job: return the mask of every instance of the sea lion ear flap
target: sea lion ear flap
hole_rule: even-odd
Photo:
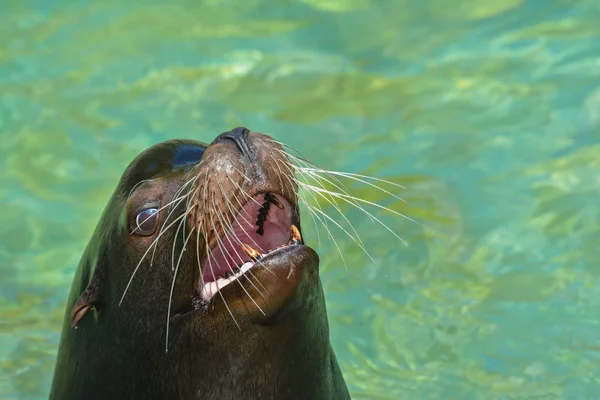
[[[79,322],[86,314],[90,309],[97,309],[100,302],[100,294],[99,285],[97,284],[96,277],[94,277],[87,287],[77,300],[74,305],[71,312],[72,319],[71,322],[71,327],[76,329]]]

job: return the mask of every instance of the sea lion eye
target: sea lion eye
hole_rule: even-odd
[[[142,211],[136,216],[135,222],[136,226],[133,232],[138,234],[147,236],[154,233],[157,221],[158,213],[158,209],[154,208],[150,208]]]

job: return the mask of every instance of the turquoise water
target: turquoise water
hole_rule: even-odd
[[[322,277],[328,301],[332,341],[354,399],[600,399],[600,267],[599,223],[600,163],[600,7],[598,1],[385,0],[224,1],[118,2],[3,0],[0,7],[0,399],[47,399],[66,298],[74,269],[107,200],[128,162],[143,149],[168,138],[192,138],[208,141],[221,132],[240,125],[275,136],[324,168],[374,175],[408,187],[396,192],[406,204],[363,185],[352,186],[353,193],[412,217],[427,228],[372,207],[368,209],[406,240],[407,247],[360,212],[344,209],[368,247],[375,264],[341,231],[333,231],[348,268],[321,228]],[[318,248],[314,225],[304,216],[305,237]]]

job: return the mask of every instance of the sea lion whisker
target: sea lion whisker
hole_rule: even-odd
[[[322,246],[318,225],[314,216],[312,212],[308,214],[310,215],[312,220],[315,227],[315,230],[317,234],[317,242],[320,250]],[[305,199],[304,199],[300,197],[299,200],[303,203],[306,208],[307,206],[307,211],[311,211],[310,209],[312,208]]]
[[[183,223],[180,222],[180,226],[183,225],[183,232],[186,232],[187,228],[187,216],[191,210],[192,209],[188,209],[187,211],[186,209],[186,218],[183,219]],[[173,242],[174,245],[177,239],[178,233],[176,232]],[[183,238],[185,235],[184,233],[182,236],[182,243],[183,243],[185,247],[185,242],[183,239]],[[178,228],[179,230],[179,227]]]
[[[238,189],[241,194],[245,196],[250,202],[250,200],[252,201],[260,207],[262,207],[262,204],[260,203],[246,192],[247,191],[243,190],[241,186],[227,175],[228,178],[231,183]]]
[[[247,275],[248,274],[255,278],[259,285],[267,292],[269,296],[271,295],[270,291],[264,286],[258,277],[257,278],[251,268],[243,275],[248,279],[253,286],[255,285],[253,283]],[[277,276],[273,271],[260,260],[256,260],[255,263],[261,266],[274,276]],[[242,228],[246,234],[247,237],[258,247],[260,247],[252,237],[246,232],[244,228]],[[244,244],[238,237],[234,235],[235,239],[240,246],[243,246]],[[244,262],[239,253],[236,253],[240,259],[240,261],[243,265]],[[258,288],[256,288],[260,294],[264,299],[264,296]],[[230,244],[233,246],[230,240]],[[232,272],[234,271],[230,268]]]
[[[344,268],[348,271],[348,264],[346,264],[346,260],[342,251],[338,245],[336,240],[335,239],[335,238],[329,229],[326,222],[321,219],[314,211],[318,209],[313,210],[309,209],[314,215],[321,223],[327,232],[327,234],[333,243],[339,254],[341,259],[344,264]],[[323,214],[324,214],[322,210],[321,212]]]
[[[197,163],[193,166],[193,167],[189,169],[188,174],[192,174],[195,170],[200,168],[204,163],[207,160],[203,158],[199,160],[201,161]],[[193,174],[196,176],[198,175]]]
[[[183,223],[184,232],[186,231],[187,217],[193,208],[199,205],[196,201],[191,205],[190,199],[195,198],[199,190],[198,186],[194,189],[194,184],[200,175],[197,175],[186,182],[180,189],[181,191],[188,184],[192,183],[189,189],[187,194],[184,196],[189,197],[187,201],[185,209],[186,209],[185,214],[186,218],[184,218]],[[179,229],[181,228],[181,223],[175,234],[173,243],[172,262],[172,269],[174,266],[174,252],[175,244],[178,234]],[[193,226],[192,229],[193,232]],[[185,248],[185,242],[184,245]]]
[[[349,200],[352,200],[368,204],[408,220],[422,227],[427,228],[423,224],[403,214],[388,207],[383,206],[379,204],[372,202],[362,198],[346,194],[330,191],[326,189],[322,188],[317,188],[313,186],[316,189],[327,192],[332,195],[343,199],[351,204]],[[364,210],[363,207],[359,209]]]
[[[288,155],[295,159],[299,166],[297,166],[292,163],[289,164],[298,171],[306,180],[307,176],[303,172],[308,169],[311,169],[307,166],[315,165],[306,160],[297,158],[290,154]],[[320,178],[325,180],[329,183],[333,185],[339,190],[345,194],[351,195],[347,186],[336,177],[335,175],[329,174],[327,170],[321,170],[330,176],[330,177],[341,185],[341,187],[328,180],[324,178],[319,175],[316,175]],[[324,187],[320,181],[319,183],[324,189]],[[356,205],[359,209],[360,207],[357,202]],[[307,181],[308,184],[308,178]]]
[[[304,168],[309,165],[315,165],[304,159],[296,157],[284,151],[277,149],[280,153],[286,156],[289,161],[290,157],[300,164],[303,163],[299,166],[295,165],[292,162],[288,162],[289,165],[288,169],[292,175],[296,176],[296,173],[298,173],[309,183],[309,176],[316,180],[313,176],[307,175],[303,172],[305,172]],[[333,179],[337,181],[342,187],[336,185],[329,181],[328,182],[336,186],[336,188],[346,194],[350,195],[348,188],[338,179],[334,176],[330,175]],[[297,172],[291,171],[293,167]],[[322,182],[318,182],[323,188]],[[295,181],[298,181],[297,177]]]
[[[121,305],[132,281],[140,266],[143,261],[151,249],[153,250],[152,255],[150,262],[150,266],[152,266],[157,246],[158,241],[167,230],[171,227],[179,220],[183,218],[183,216],[179,216],[168,225],[166,225],[173,212],[176,208],[173,208],[164,220],[160,230],[157,236],[153,241],[145,252],[136,266],[134,270],[130,279],[127,284],[123,294],[119,302],[119,306]],[[175,197],[176,198],[165,205],[159,208],[157,212],[162,210],[177,201],[177,205],[181,203],[188,195],[183,196]],[[144,220],[142,223],[146,221]]]
[[[231,240],[229,233],[232,233],[234,239],[240,246],[244,244],[242,242],[233,230],[233,223],[230,223],[224,235],[233,249],[234,246]],[[236,213],[231,204],[230,198],[228,198],[229,201],[225,202],[231,215],[235,215]],[[248,238],[252,240],[257,247],[260,247],[248,233],[242,225],[241,223],[240,226]],[[232,193],[241,208],[238,213],[241,217],[242,211],[247,212],[243,207],[239,201],[234,193]],[[217,182],[222,194],[222,195],[226,197],[224,191],[220,182]],[[242,265],[244,262],[238,251],[236,253]],[[218,211],[220,219],[223,217],[222,213]],[[264,297],[258,288],[255,287],[262,297]],[[232,267],[228,267],[234,275],[235,275]],[[251,269],[246,272],[253,274]],[[251,225],[248,220],[244,220],[250,225]],[[235,265],[235,260],[232,258],[231,259]],[[225,175],[229,178],[229,175]]]
[[[350,227],[356,236],[362,246],[364,247],[364,244],[359,234],[356,230],[353,225],[350,221],[341,210],[337,202],[334,197],[330,195],[328,197],[321,193],[319,193],[322,197],[330,203],[342,217]],[[324,178],[318,175],[314,175],[313,178],[316,178],[317,183],[324,189],[326,189],[321,180],[324,180],[329,183],[333,185],[338,189],[343,190],[344,189],[339,188],[336,184],[330,181],[326,178]],[[357,203],[353,204],[363,211],[361,206]],[[309,173],[309,175],[313,175]]]
[[[276,158],[275,158],[272,150],[270,150],[269,155],[274,162],[277,167],[279,171],[279,174],[276,175],[278,176],[280,183],[281,193],[284,193],[283,182],[282,178],[281,180],[281,175],[283,175],[283,171]]]
[[[239,184],[230,178],[229,180],[238,188],[240,192],[246,196],[247,198],[255,203],[260,207],[262,207],[262,204],[260,203],[246,192]],[[232,164],[232,168],[245,177],[245,179],[248,179],[246,175],[233,165]]]
[[[219,247],[222,241],[222,238],[216,228],[213,218],[213,212],[210,212],[205,215],[211,216],[210,217],[210,221],[212,226],[212,230],[213,236],[216,241],[216,243],[214,247],[213,248]],[[212,211],[216,212],[217,208],[214,198],[214,191],[211,191],[211,211]],[[220,227],[223,228],[223,223],[224,222],[220,221]]]
[[[276,164],[279,168],[282,175],[284,175],[288,182],[292,186],[297,186],[298,180],[297,176],[296,178],[296,173],[292,169],[289,160],[287,162],[283,161],[281,163],[277,160],[275,159]],[[281,168],[282,165],[286,168],[289,173],[290,174],[284,174]],[[298,192],[293,193],[297,199],[300,197]]]
[[[312,166],[316,168],[321,168],[316,165],[307,159],[296,149],[290,146],[283,143],[279,143],[283,149],[287,148],[297,153],[300,157],[294,155],[288,151],[283,150],[275,148],[275,150],[280,152],[281,154],[286,156],[290,162],[293,167],[297,167],[290,161],[294,161],[301,165],[308,166]]]
[[[160,231],[161,233],[164,231],[165,227],[166,224],[173,213],[176,209],[176,207],[173,207],[165,219],[161,227]],[[157,247],[158,246],[154,246],[154,249],[151,257],[150,264],[152,267]],[[182,196],[181,200],[177,203],[177,207],[180,204],[187,195],[186,196]],[[175,235],[175,240],[178,236],[179,226]]]
[[[333,241],[335,246],[339,253],[346,270],[348,270],[346,262],[344,257],[331,231],[328,227],[327,223],[317,215],[315,211],[319,211],[323,215],[327,215],[323,211],[309,205],[307,201],[301,198],[301,201],[306,205],[307,209],[314,218],[318,219],[321,224],[325,229],[327,233],[329,238]]]
[[[258,283],[267,293],[270,298],[271,293],[254,273],[250,267],[243,275],[257,291],[263,299],[265,298],[264,294],[258,289],[250,277],[255,278]],[[266,265],[259,259],[255,259],[254,262],[257,265],[261,266],[273,276],[277,277],[277,275]],[[256,247],[261,248],[252,237],[245,229],[240,223],[240,226],[244,232],[247,238],[249,238]],[[243,247],[246,244],[242,242],[238,236],[234,235],[234,238],[239,245]],[[240,202],[234,192],[233,196],[242,209],[247,215],[247,211],[242,207]],[[243,265],[244,261],[237,251],[236,253],[242,265]],[[248,220],[244,218],[244,220],[248,223],[249,227],[253,225]],[[227,204],[231,212],[233,212],[232,208],[230,204]],[[229,244],[233,247],[230,239]],[[238,215],[242,216],[241,211]]]
[[[337,202],[333,196],[328,197],[321,193],[317,193],[322,197],[330,204],[331,204],[342,217],[350,227],[356,236],[356,240],[352,237],[354,241],[356,241],[364,250],[364,244],[359,234],[356,230],[353,225],[350,221],[341,210]],[[315,177],[311,176],[316,183],[320,185],[324,190],[325,188],[322,182],[317,178],[322,178],[319,176]],[[306,174],[302,171],[299,171],[300,174],[308,181]],[[315,202],[319,205],[320,203],[315,197]],[[322,213],[322,208],[319,206],[319,208]]]
[[[187,198],[186,205],[186,209],[189,208],[189,204],[190,196],[193,196],[193,194],[197,193],[195,188],[194,187],[197,177],[194,177],[182,185],[180,189],[176,192],[175,197],[180,195],[189,186],[189,189],[187,189],[187,193],[183,196],[183,198]],[[169,203],[173,205],[173,202]]]
[[[234,192],[232,195],[236,201],[240,208],[240,210],[238,213],[239,217],[243,219],[248,225],[248,226],[252,227],[255,225],[247,218],[253,218],[243,206],[241,202]],[[253,243],[255,246],[260,248],[260,246],[252,237],[243,225],[244,224],[239,224],[243,231]],[[227,174],[227,177],[231,183],[235,185],[235,183]]]
[[[283,163],[290,173],[290,175],[286,174],[285,175],[286,178],[290,184],[290,185],[294,186],[294,184],[298,185],[298,180],[294,172],[288,164],[290,163]],[[320,250],[322,246],[320,232],[317,224],[313,214],[309,213],[313,222],[317,236],[317,242]],[[296,194],[296,198],[304,203],[306,207],[310,207],[307,201],[302,198],[297,192]]]
[[[194,185],[190,186],[189,193],[192,193],[191,194],[188,198],[186,205],[186,208],[190,208],[192,204],[198,204],[198,198],[197,196],[199,192],[200,188],[200,186],[194,184],[202,177],[203,171],[202,171],[195,177],[190,180],[192,180],[193,179]],[[207,171],[204,171],[205,178],[203,179],[207,180],[208,175]],[[206,183],[204,186],[205,190],[204,195],[206,194],[206,189],[208,185]]]
[[[234,247],[233,243],[228,233],[232,232],[233,226],[234,225],[230,224],[228,230],[225,232],[224,236],[227,240],[232,248]],[[254,288],[256,289],[260,296],[264,298],[264,296],[260,289],[255,286],[253,282],[249,278],[249,281]],[[228,252],[224,252],[229,256],[229,259],[234,263],[232,264],[236,264],[236,262],[232,255]],[[239,252],[235,252],[235,253],[239,259],[241,264],[244,264],[244,261],[240,255]],[[234,235],[235,240],[241,245],[243,244],[238,237]],[[244,290],[252,300],[252,298],[246,290],[244,289],[242,284],[236,279],[240,284]],[[230,270],[234,276],[235,272],[231,266],[229,266],[229,270]],[[251,269],[245,272],[248,273],[253,274]],[[218,213],[222,216],[220,212]],[[245,274],[241,276],[245,276]]]
[[[292,187],[297,185],[297,178],[295,173],[292,169],[290,165],[291,165],[287,156],[285,153],[281,153],[286,156],[286,161],[281,161],[281,162],[273,157],[273,158],[281,173],[281,175],[284,175]],[[285,174],[281,168],[282,165],[288,170],[289,174]],[[299,194],[298,192],[294,192],[295,198],[297,199],[299,198]],[[280,179],[281,181],[281,177],[279,177]]]
[[[129,192],[127,199],[129,199],[130,198],[132,193],[134,192],[137,187],[146,182],[151,182],[157,179],[155,178],[151,179],[147,179],[141,180],[135,184]]]
[[[243,206],[235,193],[232,193],[232,197],[236,200],[241,210],[236,214],[239,216],[249,225],[247,226],[254,226],[249,220],[244,217],[243,212],[250,217],[247,210]],[[240,227],[244,233],[253,243],[256,247],[260,248],[260,247],[241,223]],[[229,200],[226,204],[230,213],[235,216],[236,212],[232,206]],[[234,234],[234,238],[239,245],[243,245],[242,241],[240,240],[238,236]],[[244,262],[239,253],[236,253],[240,259],[242,265]],[[265,269],[266,269],[275,276],[276,276],[269,268],[263,265]],[[267,287],[266,289],[258,279],[257,280],[268,293]],[[219,182],[220,189],[223,194],[223,189]],[[253,275],[254,275],[250,268],[250,270],[246,271]],[[228,174],[226,174],[227,178],[232,181]],[[231,230],[233,228],[232,224],[229,225]],[[229,241],[233,248],[233,243],[229,240]],[[260,260],[256,260],[258,261],[260,266]]]
[[[232,157],[227,156],[226,158],[231,164],[230,166],[243,177],[245,182],[251,181],[250,180],[250,179],[245,172],[246,171],[240,171],[235,165],[235,164],[231,158]]]
[[[307,209],[308,207],[309,212],[313,213],[315,217],[319,220],[326,230],[330,239],[331,240],[332,240],[341,258],[346,270],[348,270],[348,268],[345,259],[341,250],[339,247],[335,238],[328,227],[325,220],[324,222],[317,214],[316,214],[314,210],[318,210],[315,208],[313,211],[313,207],[308,206]],[[325,213],[321,210],[320,212],[325,215]]]
[[[240,208],[238,215],[246,222],[247,222],[248,226],[252,226],[254,225],[250,220],[251,216],[247,210],[243,207],[243,205],[236,194],[232,193],[233,200],[234,198]],[[233,183],[231,184],[235,184],[228,175],[227,178]],[[248,233],[242,225],[241,227],[244,231],[244,233]]]
[[[223,236],[219,234],[214,223],[213,214],[215,214],[219,211],[215,201],[214,194],[215,196],[215,191],[211,191],[211,202],[212,204],[210,210],[212,211],[206,214],[206,215],[210,216],[210,223],[211,221],[213,235],[216,241],[216,245],[212,248],[214,248],[221,245],[222,240]],[[221,229],[225,231],[224,221],[219,219],[218,222]]]
[[[245,213],[249,218],[250,216],[243,206],[237,195],[232,192],[232,196],[235,200],[240,208],[240,211],[237,215],[241,217],[249,226],[254,226],[244,215]],[[259,203],[245,191],[240,186],[237,182],[235,182],[226,172],[226,175],[231,184],[234,186],[247,198],[253,201],[258,205],[262,207],[262,204]],[[253,243],[257,247],[261,247],[252,237],[247,231],[243,224],[240,224],[240,227],[246,235]],[[255,264],[261,265],[270,273],[275,276],[277,275],[260,260],[256,260]],[[256,278],[258,283],[264,288],[266,289],[260,280],[255,276],[250,268],[248,271],[252,277]],[[225,202],[229,208],[232,215],[237,214],[232,210],[230,202]],[[241,245],[243,244],[236,235],[234,236],[236,241]],[[254,286],[248,274],[243,274],[250,282]],[[243,175],[247,178],[244,173],[233,167],[239,174]],[[223,191],[223,189],[219,183],[220,190],[225,198],[227,198]],[[230,162],[234,163],[228,158]],[[281,178],[280,183],[282,184]]]
[[[315,181],[318,177],[318,184],[325,189],[325,187],[321,181],[324,180],[331,185],[336,187],[341,192],[345,194],[350,195],[350,191],[347,186],[334,175],[330,174],[325,170],[323,170],[330,178],[338,183],[341,187],[327,179],[318,174],[309,174]],[[309,163],[298,159],[298,164],[302,164],[299,166],[292,164],[292,167],[302,174],[306,179],[307,175],[303,172],[310,168],[308,168]],[[358,202],[354,205],[361,210],[363,206],[360,206]],[[369,217],[372,221],[374,220]],[[307,178],[307,183],[309,183]]]
[[[303,157],[303,156],[298,150],[291,146],[282,142],[280,142],[272,138],[268,139],[267,140],[269,141],[280,146],[285,149],[288,149],[296,153],[301,157]],[[284,150],[285,153],[291,155],[293,155],[292,154]],[[280,150],[275,147],[273,147],[277,150]]]
[[[226,175],[230,183],[238,189],[240,193],[244,195],[248,200],[251,200],[260,207],[262,208],[263,204],[259,203],[255,198],[251,196],[234,180],[226,173]],[[234,197],[236,198],[241,210],[245,210],[242,204],[234,193]],[[253,226],[255,224],[250,223],[247,219],[245,219],[249,224],[249,226]],[[234,167],[238,173],[241,173],[238,169]],[[252,216],[246,213],[250,219]],[[244,230],[245,233],[248,234],[248,232]]]
[[[173,200],[167,204],[161,207],[156,211],[157,213],[161,211],[167,207],[171,204],[176,201],[182,201],[185,196],[183,196]],[[140,225],[141,225],[154,216],[152,215],[150,216],[149,216],[142,221],[137,224]],[[130,232],[130,235],[133,235],[135,232],[136,234],[137,227]]]
[[[233,196],[236,201],[241,208],[242,211],[238,214],[249,226],[253,226],[253,223],[245,217],[243,213],[246,213],[247,217],[252,217],[248,213],[243,207],[238,197],[234,193]],[[246,235],[252,242],[256,247],[260,248],[261,246],[253,239],[251,234],[244,228],[241,223],[240,226]],[[254,262],[259,265],[264,267],[268,272],[275,276],[277,275],[260,260]],[[242,244],[241,242],[240,240],[240,244]]]
[[[241,282],[237,278],[235,281],[237,282],[246,294],[256,306],[262,314],[266,316],[266,314],[254,299],[248,292]],[[219,237],[217,243],[218,243],[215,249],[220,247],[223,254],[227,253],[223,245],[222,237]],[[214,222],[213,215],[211,212],[210,216],[211,222],[213,226],[213,230],[216,235],[216,228]],[[214,192],[213,190],[212,195],[213,208],[216,212],[217,208],[214,200]],[[223,226],[222,221],[220,224],[222,228]]]
[[[200,228],[199,228],[197,229],[196,230],[196,242],[195,240],[196,249],[195,254],[196,252],[196,259],[198,266],[199,275],[200,281],[200,283],[203,287],[204,283],[204,279],[201,266],[200,251],[200,247],[199,243],[200,237]]]
[[[190,186],[190,188],[186,194],[182,196],[183,198],[188,197],[190,193],[192,188],[193,188],[193,184],[197,178],[198,177],[193,177],[181,185],[181,187],[175,193],[173,197],[175,199],[166,205],[167,206],[171,204],[177,200],[176,198],[181,195],[186,188],[186,187]]]
[[[180,229],[184,226],[183,232],[185,232],[185,226],[187,219],[187,217],[196,205],[194,204],[191,208],[187,209],[183,216],[175,233],[175,235],[173,241],[171,258],[172,260],[172,271],[174,271],[176,267],[175,266],[175,260],[174,262],[175,256],[175,251],[177,238],[179,234]],[[182,252],[186,250],[185,249],[187,242],[189,238],[183,241],[183,248]],[[193,228],[192,227],[191,232],[193,232]],[[182,236],[185,237],[185,234]]]
[[[320,187],[326,190],[329,190],[325,186],[322,181],[324,181],[338,189],[340,193],[350,196],[352,196],[349,191],[347,187],[338,179],[332,175],[328,175],[331,177],[337,182],[341,184],[344,187],[341,187],[337,184],[326,178],[316,173],[311,173],[307,171],[306,173],[302,172],[303,176],[306,176],[306,174],[319,184]],[[352,204],[358,209],[362,211],[366,215],[367,215],[372,222],[375,222],[365,211],[362,205],[355,200],[351,200]],[[311,184],[310,183],[307,178],[307,180],[305,183]]]
[[[319,202],[317,198],[313,192],[309,190],[306,190],[313,199],[317,207],[322,211],[323,211]],[[326,221],[323,221],[321,220],[322,225],[325,227],[328,232],[329,232],[328,226]],[[303,182],[299,181],[301,180],[296,179],[296,181],[299,186],[299,187],[303,187]],[[301,174],[303,174],[302,171]]]
[[[306,171],[312,175],[318,173],[326,173],[329,175],[336,175],[340,176],[365,184],[374,188],[384,193],[393,197],[401,202],[406,203],[406,200],[383,188],[377,185],[360,178],[359,178],[336,171],[330,171],[314,168],[300,167],[296,166],[294,167],[298,169],[302,169]],[[391,184],[391,182],[386,181],[386,182]]]
[[[202,236],[206,244],[207,260],[211,266],[209,254],[210,250],[208,246],[208,230],[205,226],[205,217],[199,221],[197,219],[194,223],[199,224],[197,234],[197,238],[196,243],[197,247],[196,251],[200,280],[203,287],[205,283],[202,269],[202,265],[200,257],[200,234],[202,231]],[[208,171],[206,170],[204,171],[205,177],[205,181],[203,194],[202,198],[204,202],[204,209],[206,209],[207,194],[208,182]],[[195,200],[197,205],[198,200],[195,195],[190,198]],[[196,191],[199,191],[200,187],[196,187]],[[202,172],[199,174],[202,175]],[[211,271],[212,273],[212,266]]]
[[[351,196],[349,190],[346,185],[337,178],[336,175],[340,175],[349,178],[350,173],[343,173],[336,171],[331,171],[320,168],[313,163],[304,158],[300,158],[288,153],[288,156],[295,160],[299,165],[297,166],[291,163],[292,167],[299,171],[308,170],[312,170],[312,172],[318,172],[326,174],[341,185],[341,187],[321,176],[322,179],[324,179],[346,195]],[[373,223],[375,222],[369,213],[366,212],[355,200],[353,205],[365,213]],[[373,178],[375,180],[380,181],[403,188],[403,186],[384,180],[377,178]],[[376,185],[373,186],[384,191],[386,190]],[[361,176],[367,178],[372,178],[364,175]],[[310,168],[311,164],[314,168]],[[302,175],[306,177],[303,173]]]
[[[163,234],[162,233],[165,229],[165,225],[171,216],[175,211],[177,207],[173,207],[165,219],[165,221],[162,225],[160,229],[159,233]],[[154,257],[156,253],[157,246],[154,246],[154,250],[152,252],[152,257],[150,257],[150,265],[151,267],[154,263]],[[176,232],[175,233],[175,239],[177,239],[177,236],[181,225],[180,223],[178,228]],[[180,199],[176,206],[179,206],[183,200],[187,195],[186,196],[182,196],[181,201]]]
[[[227,159],[231,164],[230,166],[241,176],[244,178],[244,182],[249,182],[250,180],[250,179],[245,172],[236,167],[235,164],[228,155]],[[239,185],[238,186],[238,188],[241,190],[239,191],[243,191]]]
[[[345,229],[337,222],[325,213],[317,209],[314,210],[318,212],[328,219],[333,223],[354,241],[363,251],[376,266],[379,267],[378,263],[374,260],[370,253],[367,250],[358,233],[354,230],[357,236],[357,239]],[[330,200],[323,196],[328,202]],[[340,210],[340,214],[342,214]]]
[[[350,179],[359,180],[355,178],[369,179],[375,181],[383,183],[403,189],[407,189],[407,187],[397,183],[388,180],[367,175],[360,174],[340,171],[328,170],[322,169],[315,165],[315,170],[319,172],[325,172],[329,174],[342,176]]]
[[[391,233],[404,244],[407,245],[406,241],[400,237],[390,228],[384,223],[376,217],[369,212],[365,210],[363,211],[368,214]],[[420,225],[417,221],[412,220],[412,219],[394,211],[387,208],[360,198],[355,198],[356,200],[367,203],[386,210],[404,217]],[[350,204],[354,204],[344,197],[346,196],[333,192],[329,192],[333,195],[342,199]],[[323,189],[318,188],[311,185],[307,185],[312,187],[310,188],[317,191],[322,191]],[[303,182],[302,185],[306,185]]]
[[[240,208],[241,208],[241,212],[237,214],[247,223],[249,227],[253,227],[254,223],[248,218],[253,218],[243,206],[241,201],[235,193],[231,194],[235,200]],[[250,233],[246,229],[241,223],[240,227],[246,235],[258,249],[262,247],[255,241]],[[232,183],[232,184],[236,185],[236,183],[228,177]],[[251,198],[250,196],[246,194],[247,198]],[[271,270],[267,268],[269,271]]]
[[[331,174],[346,176],[346,177],[350,176],[378,181],[384,183],[398,187],[406,190],[406,187],[397,183],[380,178],[375,177],[367,175],[363,175],[354,173],[329,170],[323,169],[317,165],[305,158],[299,151],[292,147],[283,143],[275,141],[274,142],[280,145],[285,148],[292,150],[297,153],[300,157],[294,155],[288,152],[285,152],[285,154],[294,159],[307,165],[313,166],[315,170],[320,170],[320,172],[333,173]],[[275,148],[275,150],[282,151]]]
[[[182,197],[177,197],[177,192],[173,200],[161,207],[156,211],[157,213],[168,207],[176,202],[178,206],[179,205],[187,195],[181,196]],[[164,220],[163,224],[162,225],[161,230],[168,221],[171,216],[173,212],[173,208]],[[137,224],[140,225],[144,223],[154,216],[152,215],[145,219],[140,223]],[[135,230],[134,228],[130,234],[130,235],[136,232],[137,228],[136,226]],[[152,258],[153,259],[154,257],[154,253]]]
[[[124,290],[124,292],[118,304],[120,307],[128,290],[132,282],[134,277],[145,258],[150,251],[156,244],[160,238],[165,232],[160,232],[158,235],[144,253],[135,268]],[[182,218],[183,218],[183,215],[179,216],[172,222],[169,225],[166,229],[168,229]]]
[[[333,179],[339,183],[345,189],[343,189],[329,181],[332,184],[338,189],[345,193],[348,197],[353,199],[353,201],[345,200],[356,207],[364,213],[373,221],[374,217],[381,225],[382,222],[377,219],[355,201],[359,199],[350,195],[347,188],[335,175],[343,176],[352,179],[351,177],[356,177],[375,180],[376,181],[384,182],[388,184],[402,188],[406,188],[404,186],[382,179],[364,175],[325,170],[317,166],[302,156],[300,152],[288,145],[280,143],[282,147],[290,149],[301,155],[299,158],[288,152],[283,152],[289,157],[302,165],[297,166],[292,163],[289,164],[301,173],[306,179],[306,175],[301,172],[306,169],[311,169],[307,166],[311,165],[315,168],[312,168],[313,172],[319,172],[328,174]],[[385,191],[386,190],[375,185],[378,188]],[[399,238],[403,243],[407,243],[400,238]],[[413,220],[417,224],[422,225],[417,222]],[[281,150],[277,149],[276,150],[281,152]]]
[[[168,352],[169,338],[169,332],[171,315],[172,303],[174,288],[181,261],[183,255],[185,251],[185,248],[195,229],[192,229],[187,237],[185,241],[176,266],[174,272],[170,290],[168,306],[166,326],[165,351]]]
[[[203,238],[205,239],[205,249],[206,247],[208,265],[214,281],[218,280],[217,279],[214,272],[212,265],[211,256],[216,263],[214,256],[210,250],[207,235]],[[240,331],[242,331],[241,327],[237,321],[230,308],[225,298],[220,290],[217,290],[229,314]]]
[[[193,185],[198,178],[198,176],[194,176],[191,178],[183,184],[181,186],[177,192],[175,193],[174,197],[176,197],[182,193],[186,188],[186,187],[190,186],[190,187],[186,196],[189,195],[189,194],[194,186]]]
[[[197,261],[200,280],[201,287],[205,285],[202,269],[202,267],[200,255],[200,237],[202,229],[204,226],[203,222],[202,224],[196,227],[196,243],[195,241],[196,247],[196,259]],[[206,233],[202,233],[203,237],[206,237]]]
[[[317,208],[311,207],[305,200],[304,203],[308,208],[311,208],[319,213],[336,225],[357,244],[375,265],[378,265],[366,248],[359,233],[356,230],[353,225],[341,210],[334,197],[330,193],[327,197],[323,192],[316,192],[334,207],[339,214],[343,217],[354,233],[354,235],[351,234],[327,214],[323,211],[321,207]],[[293,164],[289,164],[302,176],[308,181],[309,176],[310,177],[325,190],[325,187],[322,182],[323,180],[334,186],[339,190],[350,196],[347,187],[334,176],[331,177],[345,187],[342,188],[330,180],[319,175],[313,172],[315,169],[299,167]],[[287,154],[306,165],[309,163],[292,155]],[[360,209],[364,212],[365,211],[361,205],[355,202],[354,201],[354,206]],[[326,229],[330,232],[323,220],[320,217],[319,219]],[[314,216],[318,217],[315,212],[310,212],[314,222]],[[319,203],[314,196],[317,206]]]

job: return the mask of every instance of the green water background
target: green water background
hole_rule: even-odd
[[[369,209],[410,243],[407,247],[359,212],[343,209],[360,233],[376,263],[371,262],[341,230],[334,234],[349,266],[347,272],[330,240],[321,237],[322,277],[327,296],[333,344],[354,399],[600,399],[600,271],[599,214],[600,172],[600,5],[599,1],[447,0],[160,1],[121,2],[1,0],[0,15],[0,399],[47,399],[66,298],[74,270],[107,200],[128,162],[146,147],[168,138],[192,138],[209,141],[218,133],[240,125],[275,136],[325,168],[379,176],[407,186],[396,192],[409,202],[405,204],[364,185],[353,186],[353,193],[411,216],[431,229]],[[316,247],[315,230],[305,215],[305,233]]]

